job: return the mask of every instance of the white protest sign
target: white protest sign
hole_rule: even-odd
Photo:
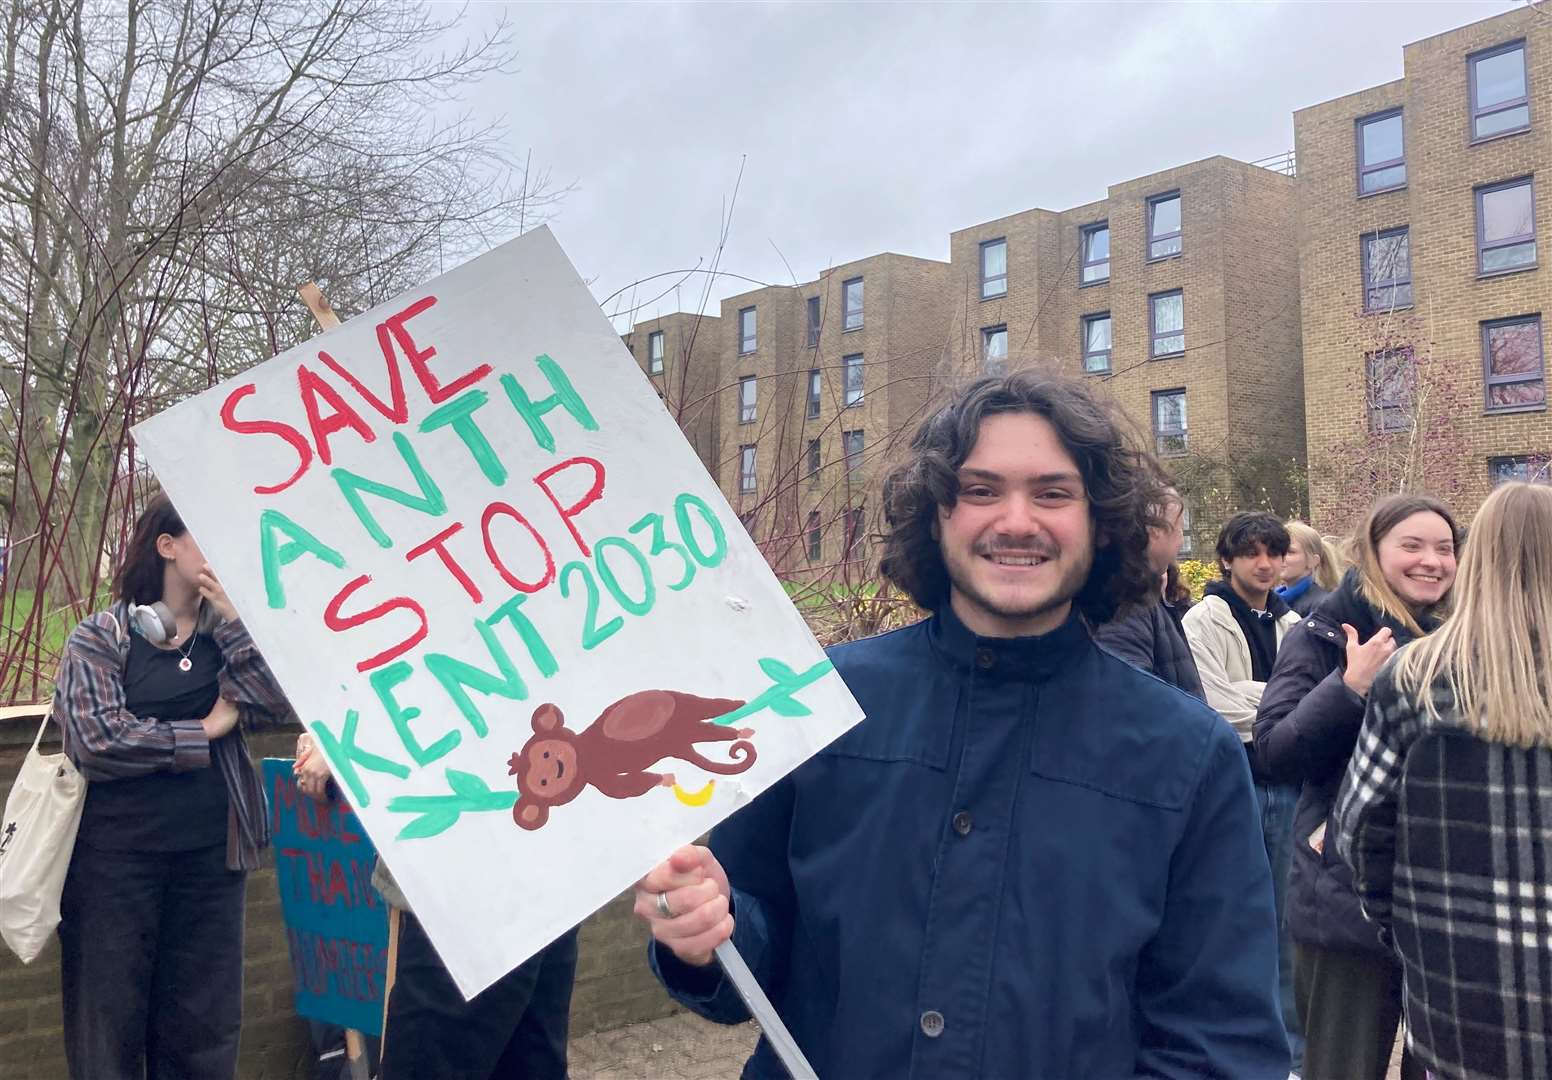
[[[610,899],[673,849],[706,831],[859,720],[861,712],[547,228],[530,233],[137,425],[134,436],[227,590],[464,995],[474,995]]]

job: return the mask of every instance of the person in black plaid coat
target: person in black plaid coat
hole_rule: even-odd
[[[1552,1075],[1552,488],[1509,483],[1484,503],[1460,566],[1453,616],[1432,636],[1407,646],[1377,675],[1368,697],[1364,726],[1336,803],[1334,846],[1352,870],[1362,909],[1401,958],[1409,1050],[1439,1080],[1491,1080]]]

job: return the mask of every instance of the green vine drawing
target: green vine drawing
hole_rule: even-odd
[[[420,839],[436,836],[454,826],[465,812],[510,811],[517,799],[517,790],[492,790],[480,776],[450,768],[444,771],[449,790],[447,794],[395,796],[386,804],[389,812],[418,815],[396,834],[399,840]],[[758,665],[772,684],[740,708],[714,719],[713,723],[727,725],[767,709],[779,716],[792,718],[810,715],[813,711],[794,696],[833,670],[833,664],[826,658],[801,673],[774,658],[761,658]]]

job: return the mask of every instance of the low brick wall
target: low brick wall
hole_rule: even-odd
[[[307,1025],[292,1012],[292,981],[272,857],[267,852],[263,867],[249,877],[246,914],[244,1024],[239,1076],[246,1080],[304,1080],[312,1074]],[[644,959],[645,929],[632,917],[629,896],[621,896],[583,923],[572,1012],[572,1034],[579,1036],[667,1015],[676,1009],[648,970]],[[63,1060],[58,946],[55,942],[32,964],[24,967],[9,951],[0,946],[0,1075],[9,1080],[55,1080],[66,1075]],[[6,797],[36,728],[31,723],[0,722],[0,806]],[[255,760],[265,756],[290,756],[295,734],[279,733],[249,739]]]

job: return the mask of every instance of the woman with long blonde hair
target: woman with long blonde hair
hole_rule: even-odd
[[[1281,573],[1281,583],[1274,591],[1288,606],[1302,616],[1308,615],[1339,585],[1342,573],[1340,558],[1318,531],[1306,523],[1295,519],[1284,523],[1291,540]]]
[[[1253,738],[1260,768],[1273,782],[1302,784],[1294,821],[1286,916],[1294,947],[1294,992],[1305,1041],[1300,1075],[1306,1080],[1384,1080],[1401,1016],[1401,970],[1392,952],[1361,911],[1350,873],[1326,837],[1329,816],[1357,740],[1373,678],[1397,647],[1436,628],[1448,606],[1461,533],[1448,506],[1427,496],[1390,496],[1372,507],[1351,544],[1355,562],[1336,590],[1284,638],[1258,709]],[[1422,1077],[1422,1069],[1404,1055],[1403,1080]]]
[[[1401,957],[1410,1052],[1440,1080],[1547,1075],[1552,1034],[1552,1003],[1546,973],[1552,969],[1552,897],[1548,893],[1552,832],[1552,487],[1511,482],[1495,490],[1478,513],[1460,566],[1452,614],[1437,632],[1402,649],[1372,682],[1363,729],[1335,810],[1336,848],[1352,872],[1364,912]]]

